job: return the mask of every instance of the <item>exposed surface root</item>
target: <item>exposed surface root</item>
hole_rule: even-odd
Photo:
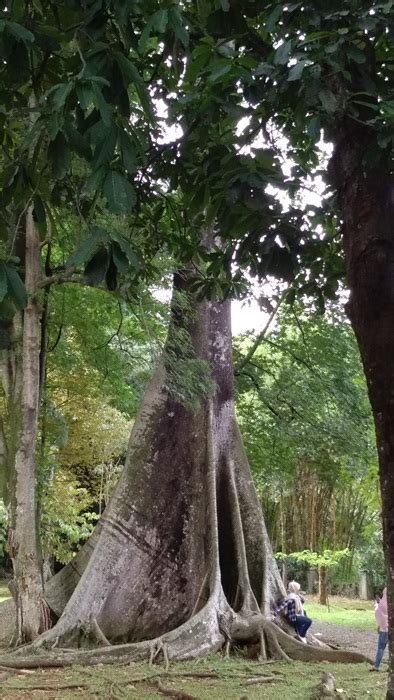
[[[58,692],[62,690],[77,689],[83,689],[88,687],[85,683],[81,682],[74,682],[76,683],[60,684],[52,684],[30,685],[18,685],[14,683],[10,686],[8,686],[10,690],[18,689],[19,690],[29,691],[41,690],[49,692],[54,691]]]
[[[325,645],[304,644],[280,628],[276,623],[259,613],[244,615],[233,612],[222,594],[217,598],[211,599],[205,607],[188,621],[176,629],[154,640],[120,645],[111,645],[93,649],[58,650],[37,648],[34,644],[0,658],[0,664],[8,669],[30,669],[42,667],[64,667],[80,664],[91,665],[113,663],[128,663],[132,661],[149,659],[151,667],[158,659],[163,660],[167,672],[170,660],[185,660],[203,657],[216,652],[225,646],[229,649],[231,642],[244,644],[253,643],[260,643],[262,655],[284,660],[348,662],[353,663],[362,662],[373,663],[367,657],[357,652],[330,648]]]
[[[179,691],[175,689],[165,688],[159,679],[157,682],[157,688],[160,693],[168,697],[174,698],[176,700],[198,700],[197,697],[183,691]]]

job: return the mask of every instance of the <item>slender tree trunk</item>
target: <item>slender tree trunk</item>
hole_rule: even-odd
[[[35,457],[38,417],[40,340],[40,310],[38,302],[34,295],[40,274],[40,244],[33,218],[32,207],[29,207],[26,216],[25,284],[29,297],[23,320],[22,362],[21,419],[20,441],[15,457],[15,515],[14,526],[10,539],[10,548],[14,566],[14,588],[16,596],[17,622],[17,641],[22,642],[31,641],[48,627],[49,617],[43,595],[43,585],[38,538],[38,527],[36,517],[36,478]]]
[[[347,272],[350,294],[348,313],[356,335],[365,372],[375,425],[379,462],[385,555],[388,574],[387,586],[388,590],[390,670],[387,699],[394,700],[394,241],[393,232],[394,210],[394,182],[387,156],[377,143],[373,130],[352,121],[344,124],[338,129],[331,167],[339,195],[343,222],[343,231]],[[374,167],[366,159],[373,153],[376,158]]]
[[[318,571],[319,577],[319,604],[326,606],[328,602],[327,589],[327,568],[324,566],[320,566]]]
[[[22,314],[17,311],[7,325],[8,347],[3,349],[0,353],[0,377],[3,394],[4,410],[1,420],[2,461],[4,470],[4,479],[2,486],[1,494],[5,504],[9,506],[11,514],[15,513],[15,458],[19,443],[21,426],[20,405],[22,385]],[[11,517],[12,523],[15,518]]]

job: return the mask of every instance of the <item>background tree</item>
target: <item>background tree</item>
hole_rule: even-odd
[[[258,490],[264,504],[270,536],[275,550],[280,549],[286,553],[307,549],[322,552],[328,548],[350,549],[353,555],[368,542],[366,528],[371,518],[376,525],[376,517],[380,511],[378,492],[376,455],[373,443],[373,423],[360,361],[351,329],[342,312],[335,305],[328,308],[324,316],[297,307],[283,308],[271,330],[257,346],[253,338],[238,338],[235,343],[236,371],[238,392],[237,411]],[[352,561],[350,557],[344,565],[349,571]]]

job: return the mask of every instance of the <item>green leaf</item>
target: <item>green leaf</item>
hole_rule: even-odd
[[[66,270],[71,268],[78,267],[91,259],[94,252],[105,243],[108,241],[108,234],[102,228],[95,228],[90,236],[86,239],[82,243],[66,262]]]
[[[380,104],[380,108],[383,113],[389,118],[393,118],[394,116],[394,100],[385,100],[387,101],[382,101]]]
[[[106,173],[106,167],[102,166],[91,173],[85,182],[82,192],[86,195],[94,194],[100,190]]]
[[[30,44],[35,41],[34,34],[23,26],[17,23],[10,21],[5,21],[5,29],[17,39],[22,41],[26,44]]]
[[[62,113],[56,112],[50,117],[47,123],[47,132],[50,140],[53,141],[56,137],[58,133],[62,130],[64,122],[64,118]]]
[[[166,30],[168,22],[168,10],[163,8],[157,11],[152,17],[152,24],[153,28],[157,29],[158,32],[162,33]]]
[[[171,7],[168,13],[168,19],[169,23],[173,28],[176,36],[182,44],[184,48],[187,48],[189,44],[189,34],[183,23],[181,14],[177,8]],[[228,0],[224,0],[225,3],[229,9]]]
[[[160,9],[152,15],[150,19],[147,23],[142,33],[138,44],[138,48],[141,53],[145,53],[147,46],[152,30],[156,29],[159,33],[163,33],[166,29],[168,21],[168,9]]]
[[[115,127],[113,124],[110,129],[106,129],[103,133],[103,135],[95,148],[92,163],[95,169],[99,167],[103,164],[110,162],[114,154],[115,146],[116,148],[117,132]]]
[[[307,132],[310,137],[314,139],[320,139],[321,125],[319,117],[316,116],[309,119],[308,118],[307,125]]]
[[[118,243],[114,242],[112,245],[112,252],[113,260],[116,266],[117,270],[119,274],[124,274],[128,271],[129,267],[129,260],[127,256],[120,247]]]
[[[287,80],[289,81],[289,82],[298,80],[301,78],[303,71],[305,67],[308,63],[308,61],[302,60],[297,62],[294,66],[292,66],[289,72]]]
[[[123,165],[129,174],[134,174],[137,169],[137,160],[132,139],[128,132],[124,131],[119,131],[119,143],[121,151]]]
[[[51,98],[53,106],[56,110],[60,110],[65,104],[67,98],[71,91],[72,87],[72,83],[63,84],[57,85],[52,88],[48,91],[47,96]]]
[[[143,80],[138,70],[134,64],[125,56],[119,52],[115,52],[114,55],[125,82],[126,88],[131,83],[143,83]]]
[[[85,266],[84,275],[88,284],[92,286],[98,286],[105,280],[110,261],[110,255],[107,246],[101,246]]]
[[[155,121],[154,111],[153,111],[148,91],[143,83],[135,83],[135,89],[137,93],[141,106],[151,124]]]
[[[53,141],[49,144],[48,151],[48,158],[52,164],[52,169],[54,176],[58,179],[63,179],[69,170],[70,164],[70,152],[65,138],[62,132],[59,132]]]
[[[96,107],[100,113],[103,121],[106,126],[110,126],[111,124],[113,115],[112,108],[105,100],[101,91],[97,84],[93,83],[92,85],[92,89],[94,96],[94,102]]]
[[[265,28],[269,33],[273,32],[274,29],[277,23],[283,12],[283,6],[282,4],[278,4],[270,14],[265,24]]]
[[[84,158],[89,161],[90,161],[92,157],[92,153],[90,145],[87,139],[75,128],[71,122],[66,122],[64,126],[64,131],[66,135],[69,145],[79,156]]]
[[[318,95],[322,105],[325,110],[329,113],[334,113],[337,108],[337,101],[335,95],[331,91],[327,89],[322,89],[324,90],[319,91]]]
[[[76,88],[77,97],[81,107],[84,111],[88,110],[92,104],[94,99],[94,95],[92,90],[90,86],[85,83],[79,83]]]
[[[211,83],[217,81],[231,70],[232,64],[228,61],[223,60],[223,61],[217,64],[210,74],[208,79]]]
[[[16,269],[6,264],[5,269],[7,277],[7,283],[9,294],[17,309],[20,310],[24,309],[26,307],[28,298],[25,287]]]
[[[274,58],[274,65],[286,65],[288,62],[292,46],[291,40],[283,42],[278,48],[275,53]]]
[[[27,8],[26,9],[26,4],[25,0],[11,0],[11,9],[13,17],[18,21],[22,20]]]
[[[109,207],[112,212],[120,214],[125,213],[129,213],[132,209],[136,201],[136,196],[134,188],[130,182],[120,173],[116,171],[110,171],[104,180],[103,189],[104,194],[107,199]]]
[[[141,266],[140,261],[137,255],[131,247],[128,241],[121,235],[114,232],[112,235],[112,239],[116,241],[117,244],[126,256],[131,266],[136,269],[140,269]]]
[[[274,66],[271,64],[266,63],[262,62],[256,68],[254,72],[255,75],[258,76],[263,75],[268,76],[272,75],[272,74],[275,70]]]
[[[150,121],[153,121],[154,115],[148,91],[143,80],[136,67],[129,59],[119,52],[115,52],[115,58],[123,77],[126,88],[133,83],[142,107],[146,115]]]
[[[365,63],[366,59],[365,53],[361,50],[355,46],[350,46],[347,50],[347,54],[352,60],[358,64],[361,64]]]
[[[8,287],[7,280],[5,265],[4,263],[0,263],[0,302],[2,302],[7,292]]]

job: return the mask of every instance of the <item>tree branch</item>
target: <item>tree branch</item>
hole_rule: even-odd
[[[66,272],[45,277],[41,280],[38,286],[38,290],[53,285],[57,285],[65,283],[69,283],[86,284],[84,276],[70,271],[71,272]]]

